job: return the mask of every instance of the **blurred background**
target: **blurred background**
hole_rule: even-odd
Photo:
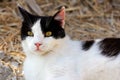
[[[0,0],[0,80],[24,80],[23,76],[24,72],[22,72],[22,66],[25,56],[22,50],[20,42],[21,41],[20,37],[20,33],[21,23],[22,19],[17,7],[18,4],[31,13],[37,15],[42,15],[40,16],[49,15],[54,15],[54,14],[58,9],[59,11],[60,6],[65,6],[66,8],[66,20],[65,29],[68,34],[72,39],[77,40],[88,40],[101,38],[110,37],[120,37],[120,0]]]

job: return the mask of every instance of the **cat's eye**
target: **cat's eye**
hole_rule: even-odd
[[[28,36],[33,36],[33,33],[30,31],[27,32]]]
[[[45,36],[48,37],[52,35],[52,33],[53,32],[49,31],[45,33]]]

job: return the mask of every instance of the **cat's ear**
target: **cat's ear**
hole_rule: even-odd
[[[62,27],[63,28],[64,28],[65,20],[65,7],[63,7],[54,15],[54,19],[60,22],[60,24]]]
[[[21,14],[24,20],[28,20],[30,18],[31,14],[24,9],[22,7],[18,6],[19,11]]]

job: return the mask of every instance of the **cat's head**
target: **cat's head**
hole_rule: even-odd
[[[22,46],[25,52],[35,53],[39,53],[44,54],[53,50],[58,47],[63,40],[64,42],[65,34],[64,28],[65,18],[65,9],[63,6],[55,15],[51,16],[36,16],[31,14],[25,10],[23,8],[19,7],[19,10],[23,18],[22,26],[21,31]]]

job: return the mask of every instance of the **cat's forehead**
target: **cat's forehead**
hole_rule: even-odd
[[[35,32],[41,30],[41,29],[40,25],[41,27],[40,23],[41,19],[39,19],[33,24],[32,29],[32,31]]]
[[[50,24],[53,19],[52,16],[45,16],[47,17],[43,17],[39,18],[41,19],[40,24],[41,22],[41,27],[46,28],[48,28]]]
[[[50,27],[50,24],[52,20],[52,16],[40,16],[34,23],[32,27],[33,32],[34,31],[39,30],[45,31],[44,30]]]

